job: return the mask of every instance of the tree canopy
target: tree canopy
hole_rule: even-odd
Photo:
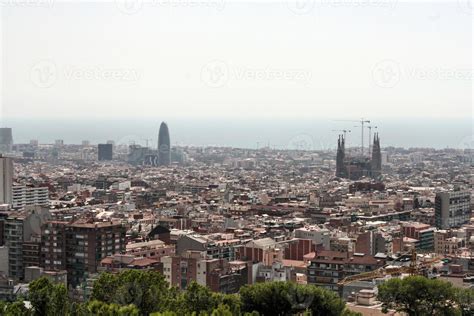
[[[383,304],[383,308],[384,312],[393,309],[397,311],[404,312],[410,316],[413,315],[472,315],[465,312],[472,312],[473,294],[471,289],[457,289],[449,282],[436,279],[430,279],[420,276],[410,276],[402,279],[393,278],[378,286],[378,298]]]
[[[243,286],[237,294],[214,293],[210,289],[192,281],[185,290],[169,286],[160,273],[151,271],[127,270],[117,274],[103,273],[94,283],[90,300],[82,303],[69,301],[67,289],[61,284],[55,284],[43,277],[30,283],[28,296],[24,298],[32,303],[29,309],[22,299],[9,303],[0,301],[0,316],[55,316],[59,315],[74,316],[139,316],[143,315],[164,316],[223,316],[242,315],[247,316],[270,315],[286,315],[347,316],[360,315],[347,309],[343,300],[334,292],[311,285],[300,285],[290,282],[269,282]],[[384,312],[393,309],[410,315],[474,315],[474,290],[454,288],[450,283],[439,280],[432,280],[419,276],[413,276],[402,279],[394,278],[380,284],[378,298],[383,304]]]

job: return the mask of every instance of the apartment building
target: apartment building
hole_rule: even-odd
[[[402,228],[403,232],[403,235],[406,237],[412,238],[417,240],[416,245],[416,249],[421,250],[434,250],[434,233],[435,229],[432,227],[430,225],[416,222],[408,222],[403,224]]]
[[[41,265],[45,270],[52,271],[68,270],[68,281],[71,285],[75,286],[82,282],[86,276],[97,272],[97,268],[103,258],[116,254],[125,252],[125,241],[126,228],[118,221],[95,222],[94,220],[82,220],[69,223],[62,221],[51,221],[42,226],[42,237],[41,242],[42,256]]]
[[[247,284],[249,279],[249,269],[247,264],[239,262],[233,264],[224,259],[209,259],[205,251],[186,251],[179,255],[170,256],[162,258],[163,268],[163,273],[170,286],[176,286],[184,290],[192,281],[196,281],[198,284],[209,287],[212,291],[226,293],[236,293],[242,285]]]
[[[49,191],[48,187],[41,187],[21,185],[14,185],[12,188],[12,208],[16,209],[20,209],[26,206],[31,206],[35,205],[46,206],[49,204]]]
[[[39,205],[40,206],[47,206],[49,203],[49,191],[47,187],[35,187],[20,185],[14,185],[12,188],[12,208],[16,209],[20,209],[29,206]]]
[[[308,284],[312,284],[323,287],[330,290],[335,291],[339,290],[337,283],[347,276],[372,271],[383,266],[385,261],[374,256],[367,255],[360,253],[355,253],[332,251],[323,250],[316,253],[315,257],[311,261],[307,269],[307,276]]]
[[[97,268],[102,259],[113,254],[125,252],[126,239],[125,241],[126,229],[119,221],[93,222],[95,221],[77,221],[67,225],[66,236],[66,265],[68,273],[68,281],[74,286],[80,283],[86,276],[97,272]]]
[[[50,218],[49,210],[38,207],[34,207],[20,212],[13,212],[5,219],[4,230],[5,244],[8,248],[9,272],[9,276],[16,280],[23,280],[25,267],[32,265],[38,265],[40,254],[40,244],[38,236],[41,234],[41,225]]]
[[[445,230],[439,230],[435,232],[434,239],[434,249],[437,254],[446,255],[456,255],[462,248],[466,246],[466,242],[465,239],[453,236],[452,232]]]
[[[469,222],[471,215],[471,194],[470,190],[456,190],[458,191],[440,192],[437,193],[435,199],[435,219],[436,227],[442,229],[446,229],[454,227],[458,227]]]

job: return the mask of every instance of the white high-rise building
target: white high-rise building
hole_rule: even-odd
[[[454,227],[458,227],[469,222],[471,217],[471,210],[470,206],[471,194],[470,190],[456,190],[458,191],[440,192],[437,193],[435,199],[435,222],[437,227],[443,229],[448,229]]]
[[[22,185],[14,185],[12,188],[12,208],[19,209],[28,206],[47,206],[49,203],[49,192],[48,187],[33,187]]]
[[[12,204],[12,197],[13,175],[14,170],[13,167],[13,163],[12,158],[4,157],[0,154],[0,204]]]

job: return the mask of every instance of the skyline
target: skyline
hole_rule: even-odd
[[[36,139],[43,143],[52,143],[57,139],[62,139],[67,143],[81,144],[82,139],[97,143],[113,140],[118,144],[128,144],[132,141],[143,146],[151,140],[153,145],[157,143],[156,131],[159,127],[159,122],[163,120],[168,123],[172,136],[171,146],[205,146],[236,147],[253,149],[266,146],[270,141],[270,147],[280,149],[332,150],[336,148],[338,132],[335,130],[348,129],[353,131],[347,135],[348,147],[360,147],[360,127],[355,127],[356,123],[333,120],[300,119],[296,120],[282,119],[265,120],[255,119],[248,120],[236,119],[171,119],[165,120],[147,118],[139,120],[112,119],[106,120],[99,119],[79,120],[6,120],[7,126],[13,128],[14,143],[27,143],[32,139]],[[381,146],[436,148],[473,148],[472,123],[470,119],[459,120],[451,119],[402,119],[383,119],[369,117],[382,137]],[[367,148],[368,131],[366,129],[364,143]]]

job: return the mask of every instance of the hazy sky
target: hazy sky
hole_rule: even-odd
[[[392,0],[333,0],[233,2],[222,0],[163,0],[115,2],[82,2],[66,3],[56,0],[2,0],[1,10],[2,80],[1,116],[9,118],[76,117],[220,117],[348,117],[442,117],[464,118],[472,116],[472,25],[474,18],[468,0],[441,2],[407,2]]]

